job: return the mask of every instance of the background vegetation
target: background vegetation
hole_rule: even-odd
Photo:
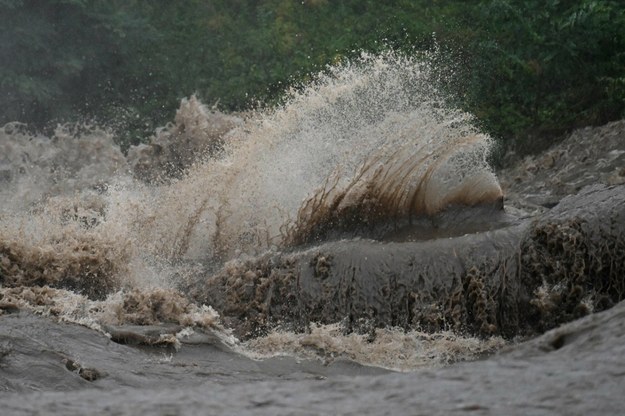
[[[453,88],[460,105],[477,116],[485,129],[522,153],[541,150],[570,129],[585,125],[598,124],[625,116],[625,7],[621,0],[530,0],[522,1],[502,0],[303,0],[106,0],[0,0],[0,125],[17,119],[39,129],[53,122],[90,117],[117,129],[125,145],[148,137],[155,127],[171,120],[180,98],[196,92],[205,102],[226,110],[242,110],[256,101],[274,102],[290,83],[300,81],[327,65],[365,50],[374,52],[389,47],[409,53],[432,48],[434,41],[450,56],[441,63],[457,75]]]

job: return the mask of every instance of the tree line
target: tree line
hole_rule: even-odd
[[[450,88],[459,106],[476,115],[485,130],[521,152],[538,151],[569,130],[586,125],[599,124],[625,116],[625,6],[619,0],[469,0],[463,1],[441,0],[181,0],[176,2],[161,0],[0,0],[0,125],[17,119],[39,129],[60,120],[91,119],[118,129],[123,146],[147,138],[154,128],[170,120],[181,98],[196,93],[207,103],[225,110],[242,110],[259,101],[270,104],[278,101],[288,85],[304,81],[325,66],[359,54],[361,50],[375,52],[389,47],[408,54],[439,47],[448,57],[439,64],[454,73],[455,81]]]

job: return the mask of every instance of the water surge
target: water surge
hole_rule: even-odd
[[[183,100],[173,122],[124,155],[115,144],[115,133],[94,125],[59,126],[51,137],[29,133],[19,122],[0,128],[0,312],[30,311],[91,327],[115,339],[175,346],[192,331],[218,334],[230,350],[256,358],[287,354],[334,360],[339,357],[398,370],[440,365],[490,352],[518,336],[533,335],[593,311],[605,309],[622,299],[623,235],[622,187],[596,188],[565,202],[558,210],[533,219],[505,212],[503,191],[488,161],[494,141],[476,127],[471,116],[450,106],[438,87],[437,72],[426,56],[419,59],[388,53],[360,58],[325,70],[307,85],[292,89],[279,107],[229,115],[207,108],[195,97]],[[154,336],[130,336],[124,327],[175,325]],[[380,353],[392,344],[398,360]]]

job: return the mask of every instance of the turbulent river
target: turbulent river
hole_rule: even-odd
[[[327,70],[308,85],[290,92],[282,106],[229,116],[210,109],[193,97],[183,100],[173,122],[157,131],[149,141],[122,153],[109,132],[94,125],[62,125],[50,137],[33,134],[17,122],[0,129],[0,400],[4,414],[216,414],[448,414],[453,411],[482,414],[556,414],[569,407],[576,413],[599,410],[609,415],[620,410],[615,399],[625,393],[623,356],[625,275],[625,186],[590,186],[537,213],[507,207],[502,187],[489,164],[493,143],[468,114],[452,109],[437,88],[440,79],[428,60],[389,54],[361,58]]]

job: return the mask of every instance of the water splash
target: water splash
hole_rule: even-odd
[[[502,192],[487,162],[492,140],[474,129],[469,114],[447,108],[444,97],[435,88],[435,74],[428,62],[389,53],[381,56],[363,55],[359,60],[331,68],[303,90],[292,91],[285,104],[275,110],[258,114],[246,127],[235,134],[238,138],[223,160],[210,162],[197,167],[175,189],[189,188],[191,194],[200,193],[177,242],[181,257],[191,252],[202,252],[195,244],[212,244],[211,255],[227,260],[237,253],[257,254],[273,246],[284,247],[319,239],[332,232],[379,223],[397,224],[418,216],[435,214],[452,205],[494,204],[501,201]],[[199,233],[209,237],[203,243]]]
[[[487,162],[492,140],[475,128],[469,114],[449,108],[437,87],[437,75],[429,61],[390,53],[367,56],[325,70],[310,84],[291,91],[283,105],[241,116],[224,115],[207,108],[195,98],[184,100],[173,124],[158,130],[148,143],[131,149],[126,157],[116,148],[112,134],[96,127],[60,126],[52,138],[29,134],[16,123],[0,129],[0,281],[4,289],[48,285],[68,289],[102,303],[117,293],[147,293],[135,296],[139,305],[152,303],[154,290],[166,290],[175,304],[175,291],[194,284],[233,259],[348,236],[377,237],[457,206],[500,205],[503,192]],[[194,313],[187,304],[181,313]],[[28,291],[10,293],[13,299]]]

